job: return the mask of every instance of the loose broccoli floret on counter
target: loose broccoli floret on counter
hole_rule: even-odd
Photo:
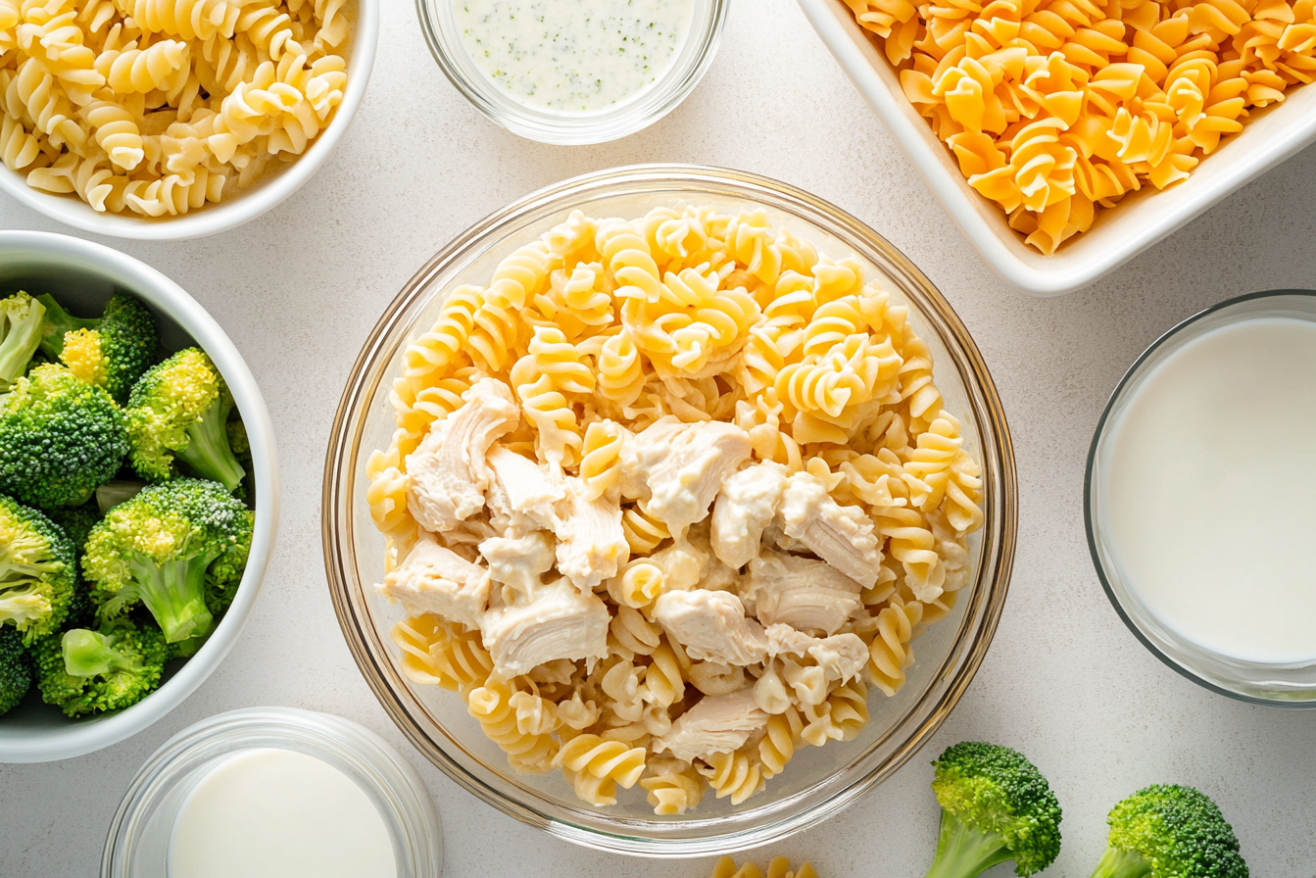
[[[1016,875],[1029,876],[1049,866],[1059,854],[1061,809],[1045,778],[1027,758],[1010,748],[986,743],[966,742],[949,747],[934,764],[935,776],[932,787],[943,810],[937,854],[927,878],[971,878],[999,863],[1014,860]]]
[[[37,297],[46,308],[40,348],[51,358],[60,360],[80,379],[104,387],[119,404],[125,403],[132,387],[155,359],[159,346],[157,325],[153,314],[136,298],[127,294],[115,294],[107,303],[100,318],[83,319],[72,316],[49,295]]]
[[[177,475],[176,462],[182,462],[191,474],[222,483],[230,492],[240,484],[245,473],[229,445],[227,422],[234,403],[225,383],[208,356],[195,347],[181,351],[148,371],[132,389],[126,414],[132,448],[131,460],[139,475],[148,481],[159,482]]]
[[[20,632],[25,643],[30,644],[37,638],[58,630],[68,617],[75,596],[76,564],[74,547],[64,532],[39,512],[24,506],[10,498],[0,495],[0,626],[9,626]]]
[[[136,625],[126,619],[118,619],[99,630],[75,629],[40,639],[34,649],[38,683],[44,702],[58,706],[70,718],[124,708],[140,701],[159,686],[168,651],[162,632],[148,624]]]
[[[1174,785],[1153,785],[1118,803],[1108,816],[1110,830],[1107,849],[1092,878],[1247,878],[1249,870],[1239,852],[1239,843],[1231,826],[1211,799],[1194,788]]]
[[[217,483],[194,479],[178,479],[146,488],[133,498],[113,508],[91,531],[83,560],[83,573],[91,583],[103,619],[112,619],[140,602],[147,607],[171,644],[208,635],[215,616],[227,608],[240,581],[251,545],[254,514]]]
[[[104,389],[79,380],[67,369],[54,363],[35,366],[26,377],[20,377],[0,400],[0,491],[41,509],[85,504],[97,487],[115,475],[129,448],[123,415]]]
[[[0,715],[4,714],[19,704],[30,688],[32,681],[32,672],[30,659],[23,645],[21,636],[16,629],[6,626],[0,626]]]
[[[25,372],[41,342],[44,317],[46,310],[41,303],[22,291],[0,301],[0,391],[7,390],[10,385]]]

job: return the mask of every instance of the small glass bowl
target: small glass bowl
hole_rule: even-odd
[[[477,67],[462,43],[453,8],[454,0],[415,0],[423,35],[438,65],[456,88],[487,117],[519,136],[545,143],[561,145],[584,145],[608,142],[642,130],[662,118],[682,102],[703,77],[715,55],[731,0],[695,0],[689,36],[663,77],[634,99],[607,110],[574,114],[556,113],[525,106],[496,85]]]
[[[208,718],[176,734],[151,757],[134,778],[113,819],[104,850],[101,878],[168,878],[168,849],[178,809],[198,782],[223,761],[238,752],[271,748],[298,751],[328,763],[353,779],[376,805],[393,839],[398,878],[435,878],[442,870],[442,837],[438,816],[424,782],[387,742],[366,728],[337,716],[291,708],[267,707],[236,710]]]
[[[821,199],[777,181],[743,172],[686,165],[641,165],[576,177],[522,198],[462,233],[421,268],[384,312],[352,369],[333,426],[324,472],[322,535],[330,591],[344,636],[364,677],[389,715],[418,749],[458,784],[493,807],[567,841],[607,851],[653,857],[686,857],[724,853],[769,843],[828,818],[892,774],[913,756],[938,728],[968,686],[987,651],[1005,601],[1015,553],[1017,494],[1012,445],[1000,401],[983,359],[959,317],[927,278],[902,254],[865,224]],[[982,464],[985,523],[970,539],[970,576],[952,616],[932,626],[915,644],[905,686],[891,699],[870,688],[871,721],[854,740],[805,749],[761,792],[739,806],[707,794],[699,807],[683,815],[655,816],[641,788],[619,792],[617,806],[595,810],[577,800],[559,771],[540,776],[516,774],[497,745],[486,737],[457,694],[408,680],[398,668],[398,654],[389,630],[406,615],[400,606],[389,605],[372,586],[384,577],[385,542],[370,518],[365,469],[372,450],[386,448],[395,429],[389,394],[409,340],[430,329],[448,292],[461,283],[485,283],[503,256],[580,210],[591,216],[637,217],[656,207],[679,208],[692,203],[730,214],[761,209],[776,228],[785,228],[831,255],[852,254],[897,302],[909,306],[909,320],[929,346],[946,408],[961,420],[967,448]]]
[[[1146,377],[1172,354],[1210,331],[1248,319],[1276,317],[1316,321],[1316,290],[1276,290],[1250,294],[1227,300],[1188,318],[1161,336],[1134,362],[1110,397],[1096,429],[1087,460],[1084,504],[1086,535],[1095,570],[1114,608],[1135,636],[1157,657],[1180,674],[1214,692],[1247,702],[1292,707],[1316,707],[1316,662],[1293,664],[1257,663],[1221,655],[1193,643],[1157,618],[1128,584],[1109,537],[1105,490],[1113,430]]]

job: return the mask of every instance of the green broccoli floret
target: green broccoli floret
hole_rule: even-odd
[[[151,311],[134,296],[121,293],[110,297],[100,318],[83,319],[72,316],[49,295],[37,297],[45,307],[45,318],[40,341],[42,350],[52,359],[59,359],[80,379],[104,387],[118,403],[123,405],[135,383],[154,361],[159,348],[157,324]]]
[[[77,379],[67,368],[54,364],[42,364],[32,369],[26,377],[20,377],[0,400],[0,492],[10,494],[22,502],[44,509],[85,504],[98,486],[116,475],[129,447],[123,415],[105,390]]]
[[[255,515],[217,483],[193,479],[178,479],[146,488],[131,499],[113,508],[92,530],[83,560],[83,574],[91,581],[102,619],[113,619],[135,604],[143,603],[161,627],[169,643],[204,637],[210,632],[214,616],[226,609],[242,577],[251,543]]]
[[[45,702],[59,707],[70,717],[125,708],[143,699],[159,686],[168,651],[162,632],[150,624],[137,625],[122,617],[97,630],[75,629],[43,638],[34,647],[38,684]]]
[[[1141,790],[1117,804],[1107,817],[1110,830],[1107,849],[1092,878],[1247,878],[1249,870],[1239,852],[1239,843],[1231,826],[1211,799],[1194,788],[1174,785],[1154,785]]]
[[[1014,860],[1016,875],[1029,876],[1049,866],[1059,854],[1061,809],[1045,778],[1025,756],[1010,748],[986,743],[966,742],[949,747],[934,764],[935,776],[932,787],[943,810],[937,853],[927,878],[971,878],[999,863]]]
[[[31,663],[19,633],[16,629],[0,625],[0,715],[5,714],[19,703],[31,687],[32,677]]]
[[[0,390],[7,390],[10,384],[24,373],[37,350],[41,340],[45,309],[41,303],[24,292],[20,291],[0,301]]]
[[[68,616],[74,599],[77,574],[74,547],[64,532],[42,514],[0,494],[0,625],[9,625],[21,632],[25,643],[30,644],[37,638],[58,630]]]
[[[176,461],[181,461],[191,474],[222,483],[230,492],[240,484],[245,473],[230,447],[226,424],[234,403],[227,387],[209,357],[197,348],[190,348],[179,352],[148,371],[133,388],[126,413],[132,451],[132,463],[141,477],[156,483],[176,476]]]

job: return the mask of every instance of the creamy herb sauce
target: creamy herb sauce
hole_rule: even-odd
[[[532,108],[569,113],[594,112],[625,103],[651,86],[668,70],[690,33],[694,0],[454,0],[455,16],[465,48],[481,71],[516,101]]]

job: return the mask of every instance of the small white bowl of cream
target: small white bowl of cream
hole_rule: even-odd
[[[416,0],[422,31],[437,62],[457,89],[489,118],[521,136],[546,143],[574,145],[606,142],[631,134],[657,121],[678,105],[699,82],[715,54],[730,0]]]
[[[1215,691],[1252,701],[1316,706],[1316,479],[1316,291],[1284,290],[1241,296],[1199,313],[1162,336],[1135,362],[1112,395],[1096,431],[1088,459],[1085,510],[1089,544],[1099,576],[1118,612],[1138,638],[1171,667]]]
[[[135,777],[111,825],[102,864],[102,878],[391,878],[432,878],[442,871],[442,846],[438,817],[423,781],[392,747],[368,729],[336,716],[289,708],[272,707],[237,710],[209,718],[179,733],[157,751]]]

